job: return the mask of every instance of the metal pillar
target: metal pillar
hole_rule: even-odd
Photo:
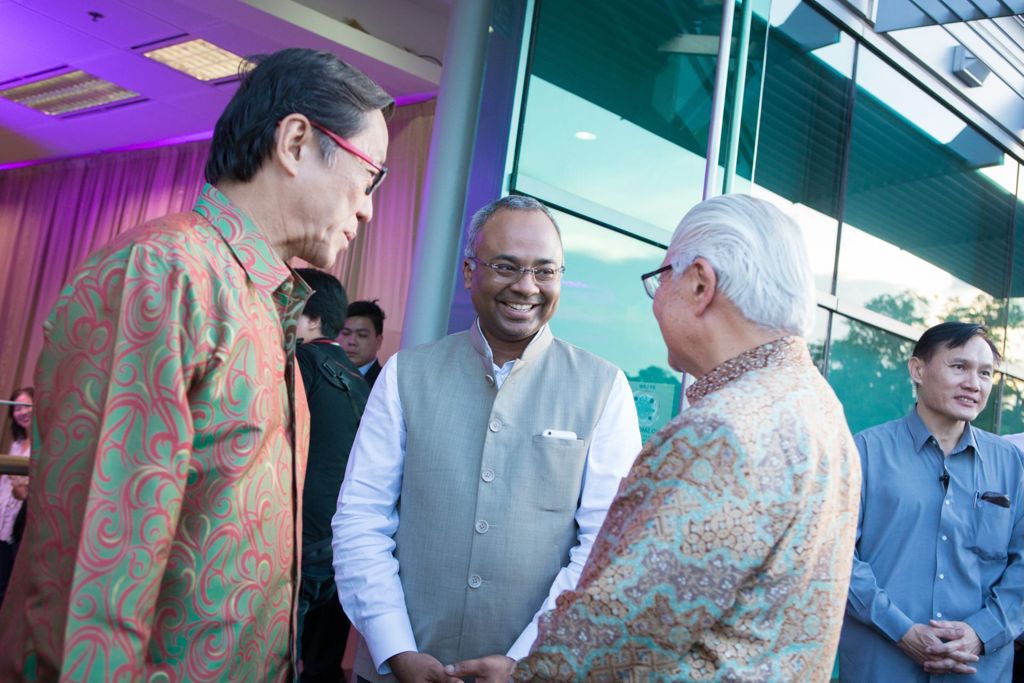
[[[421,206],[401,343],[403,348],[435,340],[445,335],[453,284],[453,268],[457,267],[469,166],[476,130],[492,0],[455,0],[450,17],[444,62],[423,192],[420,199]]]
[[[732,31],[735,7],[735,0],[723,0],[722,18],[712,98],[712,113],[709,129],[707,150],[705,179],[702,198],[706,199],[718,193],[717,184],[718,165],[723,121],[731,46]]]

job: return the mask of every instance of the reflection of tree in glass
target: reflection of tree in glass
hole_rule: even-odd
[[[912,343],[871,326],[850,320],[847,324],[848,332],[843,339],[832,338],[828,379],[843,405],[850,428],[853,432],[902,416],[912,403],[911,386],[904,366],[912,348]]]
[[[641,382],[663,384],[670,384],[674,386],[673,395],[673,399],[672,416],[678,414],[680,407],[680,391],[681,383],[678,376],[661,367],[652,365],[638,371],[635,375],[627,375],[627,380],[631,382]]]
[[[994,299],[980,294],[972,302],[966,303],[954,300],[945,313],[944,320],[958,320],[983,324],[989,328],[989,333],[1001,351],[1005,351],[1006,334],[1007,328],[1021,328],[1024,324],[1024,310],[1019,303],[1011,301],[1007,307],[1007,300]]]
[[[1001,434],[1012,434],[1024,432],[1024,382],[1008,377],[1003,382],[1001,408],[1002,412],[1000,430]]]

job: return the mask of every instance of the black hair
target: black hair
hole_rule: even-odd
[[[997,364],[1001,360],[1001,356],[994,343],[988,335],[987,327],[980,324],[957,321],[947,321],[932,327],[925,331],[915,345],[912,355],[925,362],[929,361],[938,349],[945,347],[952,348],[961,348],[972,338],[978,336],[985,340],[992,352],[994,360]]]
[[[243,65],[257,65],[243,74],[241,84],[216,124],[205,169],[206,180],[213,185],[223,179],[246,182],[252,179],[272,151],[278,122],[289,114],[299,113],[343,137],[350,137],[362,131],[367,124],[367,113],[380,110],[387,119],[394,110],[394,100],[363,73],[327,52],[301,48],[289,48],[264,56],[249,57]],[[335,144],[316,130],[322,155],[329,162],[335,152]]]
[[[348,307],[346,317],[365,317],[371,320],[378,336],[383,333],[383,324],[386,317],[384,312],[377,303],[377,298],[372,301],[362,300],[352,302]]]
[[[15,405],[9,406],[9,415],[11,426],[12,441],[20,441],[28,437],[28,433],[26,429],[19,425],[14,419],[14,415]],[[32,387],[22,387],[13,392],[9,400],[15,401],[19,395],[25,394],[34,399],[34,391]]]
[[[310,318],[320,320],[322,336],[333,340],[339,335],[345,319],[345,313],[348,302],[347,295],[339,280],[334,276],[326,272],[311,268],[300,268],[295,270],[314,291],[307,301],[303,310],[303,314]]]

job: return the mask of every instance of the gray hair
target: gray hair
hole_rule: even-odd
[[[749,321],[768,329],[775,329],[802,336],[811,331],[816,310],[815,285],[802,233],[794,221],[767,201],[743,195],[735,194],[715,197],[702,202],[688,212],[677,227],[668,250],[668,257],[676,278],[699,256],[709,261],[717,277],[717,289],[729,299]]]
[[[476,248],[480,233],[487,221],[496,213],[501,210],[522,211],[542,211],[553,224],[561,242],[561,233],[557,223],[550,211],[543,203],[531,197],[520,195],[509,195],[493,201],[481,208],[473,215],[467,234],[464,252],[464,258],[471,258],[476,256]]]

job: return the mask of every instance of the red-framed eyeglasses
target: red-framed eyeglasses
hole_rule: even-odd
[[[370,184],[365,191],[367,195],[371,195],[382,182],[388,171],[388,167],[378,165],[366,154],[360,150],[347,140],[324,127],[316,122],[310,121],[311,125],[324,134],[346,151],[352,154],[365,162],[374,169],[375,173]]]

